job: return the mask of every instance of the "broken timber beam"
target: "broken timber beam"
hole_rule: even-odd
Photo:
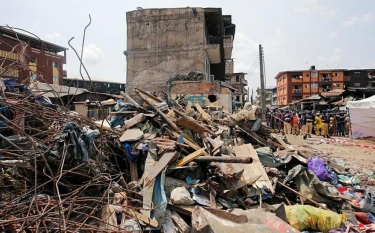
[[[266,140],[265,140],[259,136],[254,132],[249,129],[244,125],[240,122],[231,117],[230,118],[231,120],[235,122],[239,129],[247,134],[261,144],[265,146],[273,147],[273,145],[269,145]]]
[[[134,92],[148,104],[152,109],[156,111],[161,118],[163,118],[163,119],[174,131],[179,132],[181,131],[177,125],[167,116],[158,108],[145,97],[143,95],[138,89],[134,89]]]
[[[218,137],[218,135],[214,132],[205,126],[200,124],[199,122],[189,117],[183,113],[177,110],[178,109],[173,109],[174,112],[183,117],[189,120],[194,126],[194,124],[204,128],[204,131],[208,132],[210,134],[215,137]],[[178,119],[176,123],[179,122],[180,118],[179,120]],[[183,127],[185,126],[180,126]]]
[[[176,225],[179,231],[179,232],[184,233],[189,233],[191,231],[190,228],[180,215],[175,211],[172,211],[171,213],[171,217],[174,222]]]
[[[142,108],[139,104],[126,93],[121,91],[120,93],[123,97],[137,108]]]

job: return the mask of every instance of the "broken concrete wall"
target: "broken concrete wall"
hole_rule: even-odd
[[[191,71],[198,71],[206,74],[208,60],[204,47],[206,43],[204,10],[201,8],[178,8],[174,9],[149,9],[127,12],[127,90],[133,96],[133,88],[141,88],[153,92],[166,92],[166,84],[170,77],[177,74],[187,75]]]
[[[227,111],[231,113],[232,111],[232,93],[227,87],[222,87],[219,83],[215,82],[201,81],[174,81],[171,85],[171,98],[175,98],[178,95],[184,95],[187,100],[193,102],[191,103],[197,102],[204,107],[213,106],[218,106],[218,107],[222,106]]]

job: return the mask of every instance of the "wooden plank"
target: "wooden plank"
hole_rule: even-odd
[[[143,113],[139,113],[141,114],[138,114],[132,118],[128,120],[125,120],[124,124],[123,129],[129,129],[134,126],[146,119],[145,115]]]
[[[267,141],[259,136],[254,132],[239,121],[235,120],[234,118],[230,117],[231,120],[234,121],[239,129],[254,139],[260,144],[266,146],[272,146],[267,143]]]
[[[192,102],[188,101],[187,105],[186,106],[186,112],[190,110],[191,110],[192,106]]]
[[[130,142],[137,141],[143,138],[144,133],[138,128],[132,128],[134,129],[129,129],[125,131],[122,135],[119,140],[121,142]]]
[[[182,159],[175,162],[172,166],[175,167],[183,166],[184,165],[195,159],[197,157],[201,156],[205,149],[206,148],[202,148],[188,155]]]
[[[124,213],[132,216],[136,218],[153,227],[158,227],[158,223],[157,221],[146,216],[136,211],[133,210],[135,209],[131,209],[125,208],[127,209],[123,211]]]
[[[136,111],[122,111],[120,112],[111,112],[111,115],[123,115],[134,114],[138,112]]]
[[[200,103],[195,103],[194,105],[197,110],[201,115],[204,120],[209,124],[213,126],[215,125],[211,120],[211,118],[202,108],[199,104]]]
[[[284,148],[285,149],[290,149],[290,146],[285,143],[276,133],[271,133],[271,136],[279,142]]]
[[[154,179],[155,179],[170,162],[171,161],[177,156],[177,152],[170,152],[166,153],[161,157],[159,161],[158,160],[152,169],[147,175],[144,180],[145,182],[145,186],[149,186]]]
[[[202,125],[191,119],[184,117],[180,117],[176,122],[177,125],[179,126],[190,130],[194,133],[202,133],[206,130],[205,129]]]
[[[260,161],[256,151],[254,149],[251,144],[245,144],[243,145],[234,147],[234,150],[237,157],[249,157],[253,158],[253,163],[249,164],[240,164],[243,166],[244,170],[243,174],[245,181],[248,185],[252,185],[256,188],[263,188],[264,186],[268,188],[274,194],[274,190],[272,185]]]
[[[195,150],[197,150],[201,149],[201,147],[197,145],[193,142],[188,139],[187,135],[183,133],[183,138],[185,143]],[[176,138],[179,138],[179,134],[175,132],[171,131],[172,135]],[[205,156],[211,156],[206,152],[204,150],[202,154]]]
[[[172,219],[175,223],[179,231],[179,232],[184,233],[188,233],[190,232],[190,228],[186,223],[176,211],[172,211],[171,213],[171,217]]]
[[[186,216],[191,217],[191,215],[195,207],[195,205],[185,206],[187,205],[176,205],[172,204],[170,200],[168,202],[167,208],[171,210],[173,210],[177,212]]]
[[[132,161],[128,160],[129,162],[130,173],[131,181],[138,181],[138,174],[137,167],[137,163],[136,163]]]

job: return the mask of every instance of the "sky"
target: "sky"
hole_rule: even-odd
[[[213,1],[209,0],[202,1],[192,0],[152,0],[148,1],[112,0],[92,0],[88,1],[72,0],[40,0],[36,1],[22,0],[15,0],[9,1],[3,0],[3,10],[0,16],[0,25],[25,29],[45,40],[69,48],[67,55],[67,63],[64,67],[69,77],[79,75],[79,61],[73,51],[68,45],[68,41],[73,37],[72,44],[76,50],[81,51],[83,31],[89,20],[89,13],[93,21],[87,30],[84,51],[84,63],[92,78],[122,82],[126,81],[126,57],[122,54],[126,49],[126,12],[136,10],[137,7],[148,8],[197,7],[221,7],[224,15],[232,15],[232,21],[236,26],[233,53],[235,72],[243,72],[248,73],[247,78],[250,89],[255,89],[260,86],[258,59],[258,47],[261,43],[264,49],[266,82],[266,86],[270,87],[275,86],[275,77],[279,71],[306,69],[314,64],[318,69],[355,68],[375,68],[375,58],[374,54],[375,42],[375,2],[371,0],[237,0],[230,1],[218,0]]]

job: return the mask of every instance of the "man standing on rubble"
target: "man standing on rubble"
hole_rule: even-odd
[[[300,135],[302,135],[305,139],[307,135],[307,126],[306,111],[302,111],[301,113],[300,122],[301,127],[300,131]]]
[[[284,132],[285,136],[287,134],[291,134],[291,119],[292,117],[288,110],[287,109],[286,113],[283,118],[285,119],[283,119],[284,121]]]
[[[323,136],[327,138],[329,138],[329,134],[328,130],[329,122],[330,117],[326,110],[323,110],[323,113],[321,117],[323,125],[322,133],[322,137]]]
[[[305,115],[306,123],[306,127],[307,133],[310,137],[312,133],[312,131],[314,118],[312,114],[311,115],[311,111],[306,111],[306,117]]]
[[[323,128],[323,124],[322,119],[319,112],[317,114],[316,112],[315,122],[314,122],[316,126],[316,136],[320,136],[320,135],[324,136]]]
[[[337,128],[337,136],[341,137],[344,136],[345,136],[345,118],[343,113],[341,112],[340,111],[339,115],[336,116]]]

